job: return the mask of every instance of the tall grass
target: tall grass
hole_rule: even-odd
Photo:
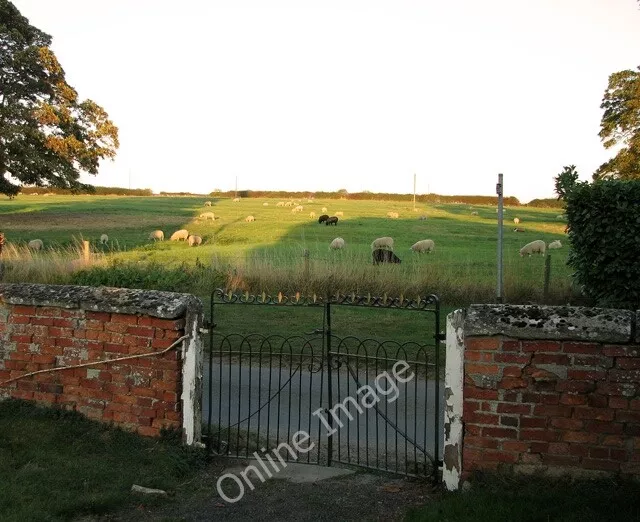
[[[310,256],[305,258],[299,249],[284,250],[280,249],[245,255],[228,256],[214,255],[212,262],[217,271],[222,272],[228,289],[258,293],[264,292],[269,293],[280,291],[287,293],[317,294],[346,293],[416,297],[432,293],[445,297],[447,303],[459,305],[473,303],[494,302],[496,297],[496,266],[476,262],[470,258],[459,258],[446,263],[431,264],[425,261],[426,255],[409,257],[405,263],[390,265],[373,265],[369,256],[360,252],[331,252],[320,257]],[[505,267],[504,287],[507,302],[515,303],[541,303],[543,299],[544,265],[524,259],[523,263],[507,263]],[[572,292],[570,279],[563,275],[552,278],[552,284],[546,300],[548,304],[565,304],[576,298]]]
[[[41,251],[33,251],[25,245],[8,244],[4,246],[0,260],[1,267],[0,271],[2,282],[8,283],[25,282],[49,284],[64,284],[69,282],[76,271],[105,263],[105,256],[100,253],[93,252],[88,260],[83,259],[82,247],[76,242],[69,246],[47,248]]]

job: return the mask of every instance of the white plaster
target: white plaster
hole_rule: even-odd
[[[464,348],[464,337],[463,332],[464,314],[463,310],[456,310],[447,316],[446,329],[445,395],[445,431],[443,469],[443,481],[447,490],[452,491],[459,489],[462,471],[463,429],[462,417],[463,413]]]
[[[186,332],[189,336],[183,343],[182,357],[183,361],[182,368],[182,412],[183,440],[189,446],[200,442],[201,434],[201,410],[202,356],[203,350],[202,339],[199,333],[200,314],[189,314],[188,319],[192,319],[192,327],[186,326]]]

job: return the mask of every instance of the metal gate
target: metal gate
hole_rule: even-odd
[[[442,388],[440,382],[440,345],[444,338],[440,331],[440,306],[436,295],[415,299],[346,295],[317,297],[235,294],[217,290],[212,293],[206,366],[208,377],[205,383],[203,401],[206,445],[216,454],[242,458],[263,457],[272,450],[280,460],[328,465],[339,463],[411,476],[429,477],[437,481],[441,457]],[[349,335],[348,329],[360,321],[353,311],[336,334],[331,325],[340,310],[347,309],[391,309],[420,314],[414,340],[385,340]],[[282,312],[289,318],[302,309],[319,326],[306,332],[282,333]],[[231,332],[238,306],[249,312],[258,333]],[[280,310],[280,316],[261,326],[263,307]],[[291,446],[293,439],[305,439],[305,446]]]

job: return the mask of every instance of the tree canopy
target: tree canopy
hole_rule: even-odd
[[[75,191],[90,191],[92,187],[79,181],[80,173],[97,174],[100,160],[114,157],[118,144],[118,131],[105,110],[92,100],[79,100],[77,92],[66,82],[64,71],[50,47],[51,37],[32,25],[10,1],[0,0],[0,193],[14,196],[23,184],[71,189]]]
[[[635,179],[640,179],[640,66],[637,71],[629,70],[620,71],[610,75],[607,89],[604,95],[601,107],[604,111],[601,122],[601,129],[599,135],[606,149],[619,145],[620,149],[614,157],[600,166],[593,175],[594,180],[608,178],[614,178],[626,180]]]

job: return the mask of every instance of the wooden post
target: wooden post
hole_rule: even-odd
[[[550,281],[551,263],[551,255],[549,254],[545,256],[544,280],[543,293],[543,304],[547,304],[548,300],[549,292]]]
[[[90,254],[90,246],[89,241],[83,240],[82,242],[83,260],[85,264],[89,264]]]
[[[2,281],[4,273],[4,264],[2,258],[2,253],[5,241],[5,238],[4,233],[0,232],[0,281]]]
[[[303,276],[306,284],[309,281],[310,271],[309,250],[304,248],[303,253],[304,263]]]

